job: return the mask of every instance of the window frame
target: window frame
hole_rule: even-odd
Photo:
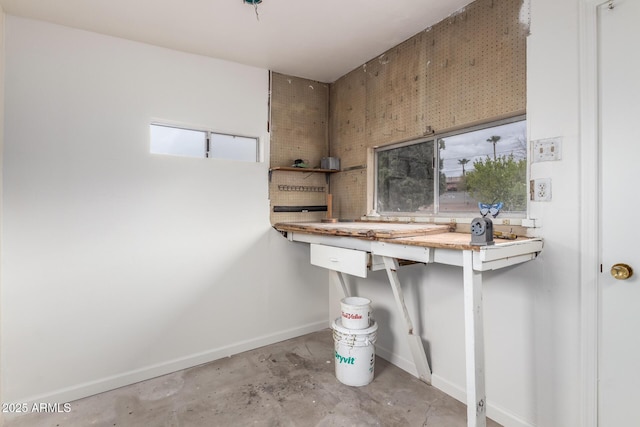
[[[525,121],[525,132],[526,170],[525,185],[528,181],[531,161],[531,155],[529,147],[527,116],[523,114],[516,115],[466,126],[451,128],[445,131],[418,138],[370,148],[369,162],[372,166],[372,172],[368,181],[371,186],[369,191],[370,199],[368,204],[370,211],[365,217],[369,219],[383,217],[388,219],[407,220],[423,219],[427,221],[440,222],[470,222],[472,218],[479,216],[479,211],[475,213],[470,211],[440,211],[440,194],[439,190],[441,169],[440,164],[440,151],[437,146],[437,141],[442,139],[522,121]],[[433,143],[434,156],[432,165],[434,177],[433,181],[433,212],[378,212],[378,153],[408,146],[425,143]],[[501,212],[499,217],[503,223],[517,224],[524,221],[529,216],[529,196],[527,187],[526,207],[524,211],[514,212]]]
[[[151,121],[149,124],[149,130],[153,126],[164,127],[197,132],[201,132],[205,134],[205,144],[203,156],[191,156],[178,154],[154,152],[151,149],[153,142],[150,134],[149,149],[150,154],[157,155],[170,156],[199,159],[211,159],[250,163],[261,163],[260,155],[261,141],[260,137],[226,132],[215,131],[207,128],[174,123],[163,121]],[[228,136],[255,140],[255,153],[254,160],[244,160],[234,159],[226,157],[212,156],[211,141],[213,135]]]

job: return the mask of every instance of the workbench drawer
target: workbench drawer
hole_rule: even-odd
[[[367,277],[367,267],[369,256],[368,252],[363,251],[316,244],[310,244],[311,264],[333,270],[365,278]]]

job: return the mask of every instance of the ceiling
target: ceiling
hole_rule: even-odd
[[[258,19],[254,6],[240,0],[0,0],[0,4],[7,14],[35,19],[187,52],[228,60],[323,82],[331,82],[417,33],[440,21],[468,4],[469,0],[264,0],[257,7]]]

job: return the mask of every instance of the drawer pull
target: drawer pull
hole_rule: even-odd
[[[330,258],[329,260],[332,262],[338,262],[340,261],[336,258]]]

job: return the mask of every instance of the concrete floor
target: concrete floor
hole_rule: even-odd
[[[5,422],[7,427],[164,426],[261,426],[280,427],[315,426],[320,427],[365,426],[403,427],[414,426],[449,427],[466,426],[466,406],[442,392],[419,381],[407,373],[380,358],[376,359],[375,380],[365,387],[351,387],[341,384],[334,376],[333,339],[330,329],[275,344],[206,364],[72,402],[70,412],[49,414],[36,413],[24,415]],[[488,419],[487,426],[500,426]]]

